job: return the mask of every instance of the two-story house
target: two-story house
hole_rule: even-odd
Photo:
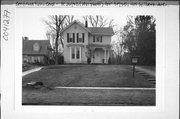
[[[76,21],[73,22],[61,31],[61,33],[64,39],[64,54],[63,52],[64,58],[64,62],[67,63],[87,63],[87,58],[89,58],[91,59],[91,63],[108,63],[108,60],[110,56],[110,48],[111,38],[114,33],[112,28],[108,27],[88,27],[87,25],[87,21],[85,26],[82,24]]]

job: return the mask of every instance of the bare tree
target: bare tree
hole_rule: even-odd
[[[74,16],[73,15],[70,15],[66,16],[66,25],[67,25],[73,22],[74,20]]]
[[[91,25],[93,27],[113,27],[114,25],[114,20],[112,19],[110,19],[106,17],[99,15],[94,16],[90,15],[85,15],[87,16],[83,16],[83,20],[86,21],[88,21]]]
[[[74,16],[58,15],[50,15],[49,17],[48,15],[48,20],[43,20],[43,21],[48,27],[49,28],[46,34],[51,43],[52,49],[54,49],[54,54],[55,64],[58,64],[58,50],[60,47],[64,47],[63,40],[63,39],[60,33],[62,29],[63,29],[73,21],[74,17]]]

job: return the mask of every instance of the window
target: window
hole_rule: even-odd
[[[73,42],[73,33],[70,33],[69,36],[69,42]]]
[[[24,57],[23,60],[24,63],[28,62],[28,57]]]
[[[74,44],[75,40],[75,33],[67,33],[67,42],[70,43],[68,42],[73,42]]]
[[[72,53],[71,52],[72,56],[72,59],[75,59],[75,48],[72,47],[71,51]]]
[[[38,58],[38,62],[41,62],[41,58],[39,56]]]
[[[84,33],[77,33],[77,43],[80,43],[78,42],[82,43],[81,42],[84,43]]]
[[[80,59],[80,47],[71,47],[71,59],[75,60],[76,59]]]
[[[102,36],[93,36],[93,42],[102,42]]]
[[[40,49],[40,47],[38,43],[34,43],[33,48],[34,51],[39,51]]]
[[[31,57],[31,60],[33,64],[34,62],[34,57]]]
[[[76,58],[79,59],[80,53],[80,52],[79,48],[76,48]]]

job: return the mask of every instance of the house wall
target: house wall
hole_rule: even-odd
[[[111,36],[102,36],[102,42],[93,42],[93,37],[92,35],[87,32],[89,31],[87,31],[78,24],[76,23],[73,24],[73,25],[64,31],[62,35],[63,35],[64,43],[64,50],[63,54],[64,58],[64,63],[70,63],[73,61],[69,58],[71,57],[70,48],[73,47],[81,47],[81,62],[78,61],[76,62],[73,63],[87,63],[87,58],[86,53],[88,52],[87,49],[87,45],[90,44],[95,44],[110,45],[111,41]],[[75,43],[68,43],[67,40],[67,33],[75,33]],[[77,43],[77,33],[84,33],[84,43]],[[101,59],[105,58],[104,57],[104,52],[103,52],[100,54],[102,58]],[[107,60],[109,55],[108,53],[110,52],[107,52],[106,58]]]
[[[83,28],[76,23],[73,24],[73,25],[64,31],[62,35],[63,35],[64,41],[64,45],[71,44],[75,44],[76,43],[76,44],[80,44],[87,45],[88,43],[88,32]],[[75,33],[75,38],[75,43],[71,43],[67,43],[67,33]],[[84,43],[77,43],[76,41],[77,41],[77,38],[76,33],[85,33],[84,39]]]
[[[32,60],[38,59],[38,61],[42,64],[46,64],[47,62],[46,57],[44,56],[39,56],[27,55],[23,55],[23,61],[25,61],[29,63],[36,63]]]
[[[102,40],[103,38],[102,42],[93,42],[93,36],[91,35],[89,35],[89,43],[92,44],[102,44],[109,45],[111,42],[111,36],[102,36]]]
[[[82,62],[78,61],[74,63],[87,63],[87,59],[86,54],[87,50],[86,46],[71,46],[71,47],[67,47],[65,48],[64,57],[64,63],[71,63],[72,59],[70,62],[71,53],[70,55],[70,48],[72,47],[77,48],[75,47],[81,47],[81,61]]]
[[[70,47],[81,47],[82,49],[82,56],[81,54],[82,58],[81,63],[86,63],[87,61],[87,59],[85,53],[87,51],[86,47],[88,44],[88,32],[83,28],[76,23],[74,24],[63,32],[64,44],[64,54],[63,52],[64,59],[64,63],[70,63]],[[67,43],[67,33],[75,33],[75,43]],[[84,33],[84,43],[77,43],[77,38],[76,34],[77,35],[76,33]],[[75,46],[66,46],[70,44]],[[77,46],[80,45],[82,46]],[[77,44],[79,45],[76,45]]]

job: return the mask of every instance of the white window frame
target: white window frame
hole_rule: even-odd
[[[100,43],[104,42],[103,41],[103,38],[102,39],[102,40],[101,42],[101,37],[103,37],[103,36],[101,35],[97,35],[93,36],[95,37],[95,42],[93,37],[93,42]]]
[[[81,59],[80,58],[80,47],[76,47],[76,59]],[[79,55],[78,53],[79,50]],[[77,57],[78,54],[78,58]]]
[[[78,35],[79,38],[83,38],[83,33],[79,33],[79,37]]]
[[[73,42],[73,33],[69,33],[69,42]]]
[[[80,60],[81,62],[81,51],[82,51],[81,47],[70,47],[70,61],[75,60]],[[73,51],[72,48],[74,48],[74,55],[75,57],[73,59],[72,55]],[[79,58],[77,58],[77,52],[79,49]]]
[[[41,62],[41,58],[39,56],[38,58],[38,62]]]
[[[82,43],[83,41],[83,33],[78,33],[78,43]]]
[[[71,59],[73,59],[73,60],[76,59],[76,48],[75,47],[71,47]],[[73,51],[74,53],[74,59],[73,57]],[[73,49],[75,50],[72,50]]]
[[[32,55],[31,60],[33,64],[34,62],[34,57]]]

